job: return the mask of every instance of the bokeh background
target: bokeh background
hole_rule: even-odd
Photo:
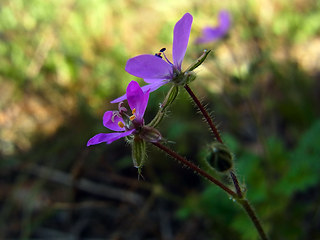
[[[316,0],[248,0],[238,1],[192,0],[188,1],[95,0],[1,0],[0,6],[0,239],[259,239],[245,212],[223,192],[150,145],[148,149],[148,159],[143,172],[144,180],[138,182],[136,169],[132,166],[130,148],[123,139],[108,145],[102,144],[87,148],[86,141],[95,134],[109,131],[102,126],[102,113],[118,107],[108,102],[124,93],[128,83],[133,79],[144,82],[131,76],[123,70],[127,59],[140,54],[157,52],[163,47],[167,48],[167,55],[171,60],[172,33],[174,25],[186,11],[194,16],[190,42],[183,66],[187,67],[200,55],[203,49],[211,49],[212,53],[201,67],[196,70],[198,77],[190,86],[213,113],[223,138],[235,155],[235,164],[239,178],[271,239],[320,239],[320,103],[320,2]],[[159,128],[165,138],[172,141],[168,146],[199,165],[208,145],[213,139],[205,123],[183,89]],[[216,26],[218,12],[223,9],[228,10],[233,18],[228,38],[204,45],[193,44],[204,26]],[[168,89],[166,85],[151,95],[145,121],[151,121]]]

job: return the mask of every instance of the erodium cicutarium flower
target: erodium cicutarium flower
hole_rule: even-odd
[[[161,49],[160,52],[154,55],[148,54],[140,55],[132,58],[128,60],[125,69],[127,72],[137,77],[143,78],[148,84],[142,88],[143,92],[150,91],[150,92],[154,91],[168,82],[172,82],[178,85],[184,83],[188,78],[190,74],[187,72],[182,72],[181,67],[185,54],[188,45],[192,22],[193,22],[193,18],[191,14],[187,13],[175,24],[173,35],[173,44],[172,51],[173,63],[169,61],[165,54],[164,55],[165,48]],[[112,103],[121,102],[128,97],[125,95],[121,97],[116,99],[111,102]]]
[[[161,136],[155,129],[149,129],[149,127],[145,126],[143,117],[148,103],[149,96],[150,90],[144,93],[137,82],[131,81],[127,88],[126,94],[129,106],[130,106],[131,110],[130,112],[124,107],[122,101],[119,105],[119,109],[116,111],[108,111],[104,113],[103,120],[103,125],[107,128],[111,130],[117,132],[111,133],[100,133],[91,138],[88,142],[87,146],[98,144],[104,142],[108,144],[112,143],[114,141],[127,136],[137,137],[151,142],[160,140]]]
[[[228,11],[224,10],[221,10],[219,13],[218,19],[219,21],[218,25],[214,27],[207,27],[203,28],[202,32],[202,36],[197,39],[196,42],[196,43],[200,44],[217,41],[218,40],[224,37],[228,32],[230,28],[231,24],[231,17]]]

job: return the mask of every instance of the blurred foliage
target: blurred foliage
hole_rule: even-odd
[[[300,195],[307,197],[312,192],[316,190],[319,184],[320,178],[319,172],[320,168],[319,160],[320,154],[318,148],[320,141],[320,122],[318,119],[302,136],[296,148],[288,152],[285,148],[281,139],[274,137],[270,137],[267,142],[267,147],[268,157],[262,163],[261,156],[240,148],[240,143],[237,143],[235,139],[229,136],[226,141],[236,154],[236,167],[240,177],[244,178],[243,183],[247,190],[247,196],[257,208],[258,213],[273,224],[265,226],[269,229],[271,239],[276,239],[280,236],[286,236],[291,239],[297,239],[304,238],[308,239],[309,235],[304,235],[301,225],[307,211],[312,211],[318,208],[317,203],[309,199],[299,202],[293,203],[293,196]],[[185,219],[195,214],[212,219],[212,225],[217,226],[222,229],[231,224],[231,229],[240,231],[245,239],[254,239],[256,235],[255,230],[250,226],[250,222],[237,206],[225,200],[226,198],[225,194],[216,187],[210,186],[199,196],[193,196],[185,200],[184,207],[177,212],[179,218]],[[235,239],[239,233],[235,232],[235,235],[231,235],[224,239]],[[270,208],[270,203],[275,204]],[[312,221],[305,224],[312,224]],[[294,209],[291,208],[294,203]],[[228,227],[225,231],[229,231]],[[230,141],[234,143],[229,144]]]
[[[137,172],[132,166],[129,146],[120,140],[110,145],[100,145],[87,149],[85,145],[88,139],[96,133],[107,131],[101,121],[104,111],[117,108],[109,101],[124,93],[127,83],[134,78],[125,72],[124,67],[128,58],[143,53],[154,53],[163,47],[167,47],[167,56],[171,58],[172,31],[175,23],[185,12],[190,12],[194,17],[190,41],[184,63],[185,68],[198,57],[204,48],[213,50],[204,64],[197,69],[198,78],[190,85],[212,111],[225,141],[234,152],[237,174],[271,239],[320,239],[319,187],[320,131],[320,83],[320,2],[315,0],[212,1],[96,0],[54,0],[49,1],[29,0],[2,0],[0,4],[0,198],[0,238],[56,238],[168,239],[258,239],[255,229],[241,208],[217,188],[200,179],[152,146],[148,146],[148,157],[144,172],[145,181],[137,181]],[[159,129],[174,150],[201,165],[201,158],[212,137],[187,94],[182,90]],[[219,9],[227,9],[232,14],[233,22],[228,38],[207,45],[195,46],[192,41],[200,34],[202,27],[215,25]],[[147,123],[152,119],[170,86],[166,86],[151,94],[146,114]]]

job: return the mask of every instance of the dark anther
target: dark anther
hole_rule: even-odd
[[[162,59],[161,53],[157,53],[154,55]]]
[[[166,49],[167,48],[163,48],[158,52],[164,52]]]

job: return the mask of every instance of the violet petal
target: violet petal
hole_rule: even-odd
[[[174,65],[181,71],[181,65],[188,45],[191,28],[192,22],[193,22],[193,18],[191,14],[190,13],[186,13],[176,24],[174,28],[173,37],[173,47],[172,51],[173,61]]]
[[[196,43],[205,43],[218,40],[219,39],[224,35],[221,33],[221,29],[217,27],[216,28],[208,27],[204,27],[202,31],[202,37],[198,38],[196,41]]]
[[[220,10],[219,17],[219,22],[221,33],[225,34],[229,31],[231,24],[231,17],[228,11],[224,10],[222,10],[221,12]]]
[[[115,99],[110,102],[111,103],[118,103],[127,99],[127,95],[126,94],[122,95],[122,96]]]
[[[108,133],[100,133],[91,138],[87,143],[87,146],[94,145],[104,142],[105,142],[108,144],[112,143],[112,142],[121,138],[127,136],[131,134],[136,130],[134,129],[129,131],[124,132]]]
[[[132,110],[135,109],[135,115],[138,120],[142,120],[143,118],[144,113],[147,106],[150,91],[147,91],[145,94],[142,90],[139,85],[136,81],[131,81],[128,86],[127,89],[126,93],[128,102],[129,105]]]
[[[154,81],[149,84],[142,87],[141,88],[144,93],[146,93],[149,89],[151,93],[152,92],[156,90],[162,86],[169,82],[169,80],[162,80],[156,79],[158,80],[153,79],[156,81]],[[127,94],[124,94],[124,95],[118,98],[110,102],[112,103],[117,103],[123,101],[127,99]],[[150,80],[149,78],[148,80]]]
[[[124,131],[125,129],[120,127],[118,124],[119,121],[123,122],[123,120],[120,116],[114,115],[114,111],[106,111],[103,117],[103,125],[107,128],[114,131]]]
[[[147,54],[143,55],[140,55],[135,57],[128,60],[126,65],[125,70],[129,73],[137,77],[151,79],[168,79],[173,74],[173,70],[171,65],[162,59],[153,55]]]
[[[219,14],[219,22],[217,26],[215,27],[205,27],[202,31],[202,37],[198,38],[196,41],[196,43],[205,43],[218,40],[219,39],[225,36],[228,32],[230,28],[231,22],[231,17],[228,11],[222,10]]]
[[[142,79],[147,83],[152,83],[161,82],[162,80],[166,80],[164,79],[152,79],[144,78],[146,79]]]
[[[151,91],[149,92],[152,92],[156,90],[162,86],[169,82],[169,80],[163,80],[165,81],[160,81],[146,85],[142,87],[141,88],[143,92],[145,92],[149,90]]]

